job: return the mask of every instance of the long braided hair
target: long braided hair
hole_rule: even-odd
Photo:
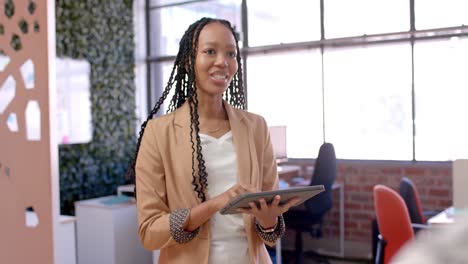
[[[126,177],[135,183],[135,166],[143,134],[148,121],[151,120],[158,111],[172,88],[175,88],[174,94],[170,102],[167,113],[172,112],[181,106],[188,100],[190,108],[190,137],[192,152],[192,183],[194,190],[201,202],[207,201],[205,193],[208,185],[206,168],[202,153],[202,149],[199,134],[199,124],[197,88],[195,81],[195,72],[194,68],[196,59],[198,39],[201,31],[207,24],[216,22],[226,26],[233,34],[236,44],[238,69],[223,97],[227,101],[236,108],[245,109],[245,97],[244,93],[241,60],[237,34],[228,21],[220,19],[206,18],[202,18],[189,26],[179,43],[179,50],[174,63],[169,80],[161,96],[151,111],[146,120],[142,123],[136,148],[135,155],[130,164]],[[196,135],[194,140],[194,130]],[[195,169],[195,163],[198,165]]]

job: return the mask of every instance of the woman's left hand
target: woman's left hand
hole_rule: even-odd
[[[276,195],[272,202],[268,205],[263,198],[259,200],[259,208],[254,202],[250,202],[249,204],[251,208],[249,209],[237,209],[243,213],[250,214],[256,217],[257,221],[263,228],[267,228],[275,226],[277,222],[277,218],[281,215],[287,211],[298,202],[299,202],[300,198],[296,197],[289,199],[284,205],[279,205],[281,198],[279,195]]]

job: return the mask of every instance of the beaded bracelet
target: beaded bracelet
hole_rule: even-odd
[[[170,227],[170,231],[171,235],[176,242],[180,244],[188,243],[190,241],[199,233],[200,227],[193,231],[184,231],[184,225],[188,218],[190,213],[190,209],[185,208],[183,209],[177,209],[173,211],[170,215],[169,219]]]
[[[258,234],[263,240],[271,243],[275,243],[278,239],[284,235],[285,231],[285,224],[284,219],[282,215],[278,216],[277,224],[273,232],[269,230],[266,233],[257,222],[255,225],[255,227]]]

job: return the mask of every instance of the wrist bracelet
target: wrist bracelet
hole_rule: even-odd
[[[259,227],[260,230],[265,233],[271,233],[275,231],[278,225],[278,219],[276,223],[273,227],[269,228],[264,228],[258,223],[257,223]]]
[[[282,216],[278,216],[278,220],[276,225],[273,231],[271,232],[264,232],[269,230],[270,229],[263,231],[263,230],[257,222],[255,225],[255,227],[258,234],[263,240],[268,242],[271,243],[276,243],[276,242],[280,237],[284,235],[285,231],[285,225],[283,216],[281,215]]]

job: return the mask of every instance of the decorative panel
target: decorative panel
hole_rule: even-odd
[[[54,251],[54,238],[59,217],[57,146],[55,132],[51,127],[55,127],[53,116],[55,112],[55,79],[49,76],[55,76],[55,22],[54,1],[24,0],[5,0],[0,2],[0,216],[0,263],[55,263],[56,255]]]

